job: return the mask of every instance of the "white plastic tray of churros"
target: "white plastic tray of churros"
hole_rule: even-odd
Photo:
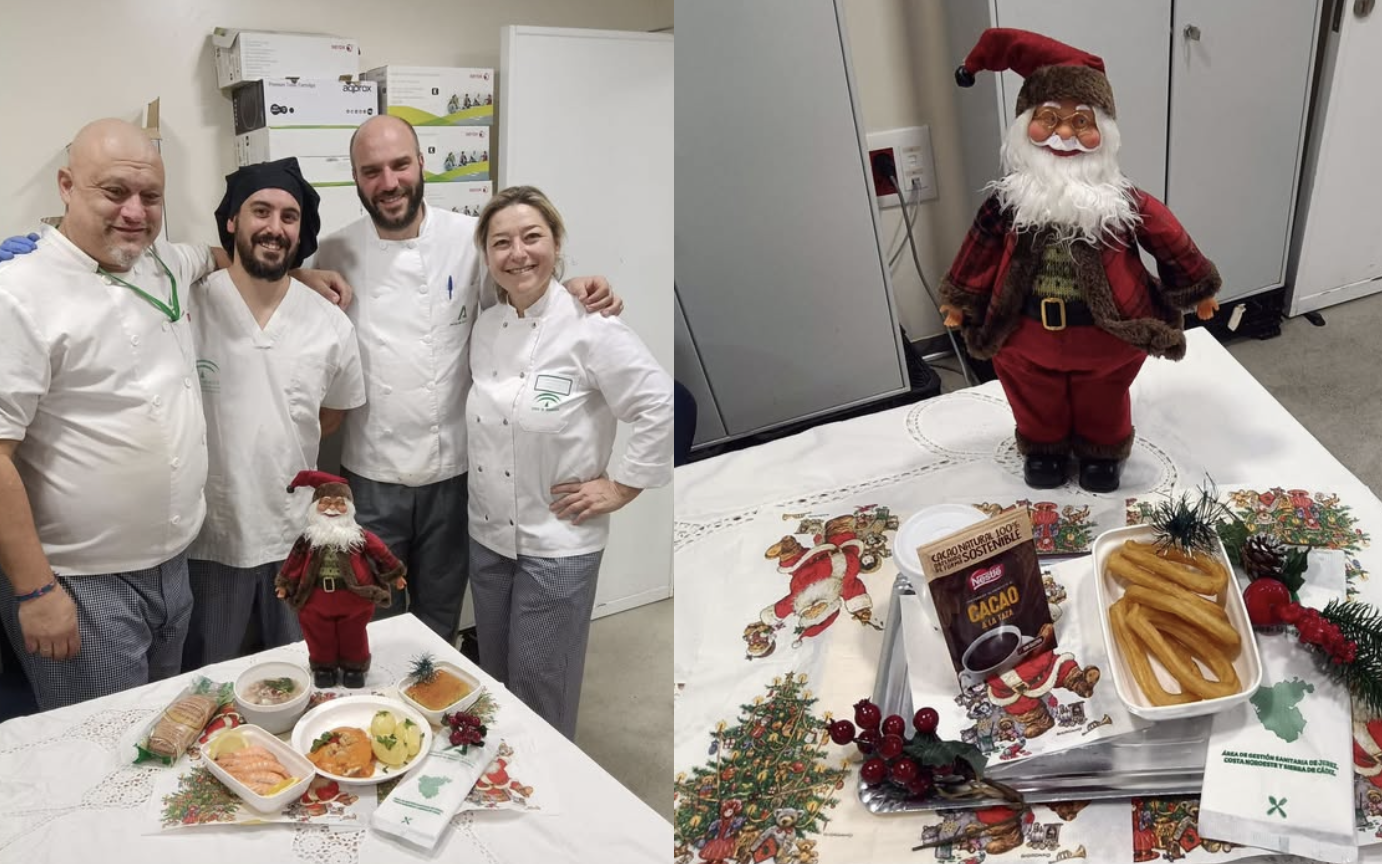
[[[1092,550],[1099,594],[1103,634],[1112,662],[1110,670],[1119,696],[1131,713],[1150,720],[1176,719],[1215,713],[1247,700],[1261,683],[1261,661],[1243,598],[1232,575],[1232,566],[1218,540],[1210,552],[1187,554],[1175,549],[1158,549],[1151,526],[1133,526],[1106,531],[1097,538]]]
[[[1138,719],[1133,729],[1086,745],[1006,762],[1002,744],[979,743],[990,759],[986,775],[1021,794],[1027,802],[1197,794],[1201,789],[1212,714],[1248,699],[1261,682],[1261,662],[1247,613],[1222,545],[1191,555],[1157,546],[1153,529],[1145,525],[1110,530],[1096,538],[1091,555],[1056,566],[1057,581],[1092,580],[1097,603],[1069,603],[1058,628],[1090,641],[1101,641],[1106,651],[1102,674],[1128,712]],[[901,608],[920,608],[926,625],[927,589],[903,574],[896,581],[872,700],[885,714],[913,715],[913,680],[909,678]],[[939,798],[912,800],[886,794],[885,787],[860,783],[860,800],[872,813],[889,814],[958,806]],[[1069,718],[1073,740],[1084,727],[1098,726],[1098,717]],[[963,806],[982,806],[1003,801],[969,799]],[[921,605],[901,602],[903,595],[920,595]]]

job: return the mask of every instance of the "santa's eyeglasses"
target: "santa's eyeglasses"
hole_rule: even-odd
[[[1062,115],[1055,109],[1049,106],[1044,106],[1034,111],[1033,122],[1041,125],[1048,133],[1053,132],[1062,125],[1068,124],[1076,136],[1082,136],[1097,129],[1096,118],[1091,110],[1083,109],[1078,110],[1068,115]]]

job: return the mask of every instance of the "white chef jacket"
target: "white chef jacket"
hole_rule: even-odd
[[[552,485],[605,477],[639,489],[663,486],[673,478],[673,382],[632,329],[617,318],[586,313],[582,304],[554,279],[541,299],[520,318],[512,307],[503,303],[482,311],[471,340],[474,381],[465,407],[469,439],[469,518],[471,538],[504,556],[569,557],[604,549],[608,539],[609,515],[594,517],[577,525],[550,512]],[[624,455],[610,468],[618,419],[634,425]]]
[[[226,271],[222,269],[195,286],[198,314],[193,318],[198,374],[207,428],[209,469],[206,487],[207,517],[188,554],[192,558],[243,568],[284,560],[305,524],[311,494],[287,492],[287,485],[299,470],[316,468],[321,435],[320,408],[353,409],[365,403],[364,381],[353,327],[343,311],[295,279],[267,324],[262,329]]]
[[[127,287],[97,273],[98,264],[57,230],[46,230],[34,253],[18,258],[0,270],[0,439],[20,441],[15,457],[45,554],[55,571],[64,575],[89,575],[142,570],[156,566],[188,548],[204,517],[203,486],[207,472],[205,433],[189,316],[195,313],[192,285],[215,267],[208,247],[155,241],[154,248],[176,280],[183,316],[175,323]],[[148,251],[120,278],[170,305],[170,279]]]
[[[471,381],[468,345],[479,302],[479,258],[472,239],[478,219],[426,205],[418,239],[397,241],[381,239],[368,215],[323,240],[313,266],[340,272],[355,290],[355,298],[347,312],[356,329],[367,392],[365,407],[349,412],[343,425],[342,466],[371,480],[417,487],[446,480],[466,471],[465,397]]]

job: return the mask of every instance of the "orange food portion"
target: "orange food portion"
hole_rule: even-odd
[[[343,777],[371,777],[374,770],[374,757],[370,737],[365,730],[352,727],[339,727],[331,730],[332,739],[306,756],[320,770]]]
[[[406,688],[405,693],[415,701],[431,710],[440,710],[448,707],[468,695],[472,689],[466,682],[444,670],[438,670],[432,680],[425,683],[415,683]]]

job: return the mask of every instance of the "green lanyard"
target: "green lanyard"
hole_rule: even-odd
[[[171,306],[154,297],[132,284],[98,266],[97,273],[128,288],[164,314],[171,322],[176,323],[181,316],[181,311],[175,276],[153,249],[150,246],[150,252],[168,277],[171,284]]]

